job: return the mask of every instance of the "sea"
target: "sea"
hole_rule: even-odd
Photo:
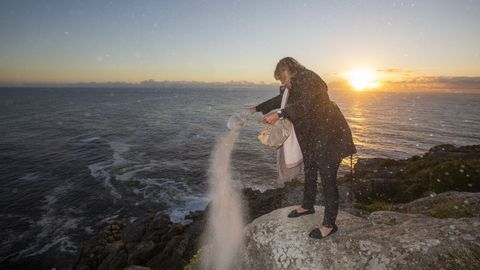
[[[96,234],[95,226],[103,221],[116,218],[127,218],[133,220],[149,213],[167,212],[175,222],[188,223],[184,216],[191,211],[204,209],[208,202],[208,165],[216,140],[227,132],[227,122],[230,116],[279,94],[278,87],[219,88],[211,89],[206,87],[190,88],[0,88],[0,269],[68,269],[73,263],[81,243]],[[480,94],[429,93],[345,92],[331,90],[330,96],[339,106],[350,125],[358,151],[354,158],[381,157],[401,159],[421,154],[437,144],[471,145],[480,143]],[[263,126],[259,122],[261,112],[250,117],[245,127],[241,129],[232,156],[232,177],[237,188],[248,187],[263,190],[275,187],[277,173],[275,150],[261,144],[257,137]],[[349,162],[345,161],[339,173],[347,173]]]

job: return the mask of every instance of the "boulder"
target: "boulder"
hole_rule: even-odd
[[[295,179],[290,182],[286,182],[284,187],[272,189],[268,189],[264,191],[256,190],[249,188],[242,189],[243,204],[247,210],[247,223],[258,217],[268,213],[276,209],[295,204],[301,204],[303,197],[304,183]],[[349,195],[350,188],[349,183],[342,183],[338,185],[339,193],[339,203],[340,207],[345,208],[350,207],[351,203]],[[321,180],[319,177],[318,182],[318,189],[316,197],[315,204],[324,204],[324,198],[321,183],[320,185]]]
[[[387,269],[447,269],[456,268],[474,269],[480,267],[480,244],[480,218],[440,219],[420,214],[410,214],[387,211],[380,211],[372,212],[368,218],[357,217],[343,211],[339,211],[337,218],[338,231],[325,239],[313,239],[308,237],[308,233],[322,222],[324,206],[315,206],[316,212],[312,215],[308,215],[297,218],[288,218],[287,215],[294,206],[275,210],[256,219],[245,228],[245,248],[241,253],[241,269]]]
[[[132,266],[129,266],[123,269],[124,270],[151,270],[150,268],[142,266],[134,265],[130,265]]]
[[[410,213],[420,213],[440,218],[444,218],[451,217],[449,218],[468,217],[480,217],[480,192],[473,193],[469,192],[450,191],[438,194],[433,194],[429,196],[418,199],[408,203],[396,204],[392,206],[392,210],[394,211]]]
[[[429,149],[430,150],[423,155],[423,159],[460,159],[464,160],[471,159],[478,159],[478,155],[480,151],[480,145],[469,145],[456,147],[456,146],[449,144],[443,144],[441,145],[437,145]]]
[[[103,269],[107,270],[114,269],[182,269],[191,257],[195,254],[204,225],[203,211],[191,213],[190,217],[193,222],[189,224],[172,223],[168,215],[161,214],[155,215],[149,215],[131,222],[128,220],[113,220],[100,225],[104,227],[99,234],[84,244],[72,269]],[[122,240],[112,242],[108,241],[108,237],[118,238]]]

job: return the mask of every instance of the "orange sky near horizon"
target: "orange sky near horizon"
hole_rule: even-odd
[[[426,90],[455,91],[480,91],[480,36],[477,29],[480,24],[480,1],[449,1],[445,0],[405,1],[372,1],[367,2],[309,1],[282,2],[276,1],[245,1],[240,3],[212,2],[200,3],[195,1],[156,3],[139,2],[117,3],[104,2],[80,3],[41,1],[0,3],[0,34],[2,41],[0,48],[0,85],[96,83],[115,82],[137,83],[151,79],[157,81],[195,81],[212,82],[249,81],[255,83],[277,83],[272,76],[277,61],[286,56],[293,57],[326,80],[331,89],[349,89],[377,91]],[[355,80],[345,74],[368,70],[359,74]],[[366,78],[373,72],[376,79]]]

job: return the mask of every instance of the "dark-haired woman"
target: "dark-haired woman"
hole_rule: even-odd
[[[281,118],[286,118],[292,121],[303,156],[305,178],[304,185],[304,195],[302,205],[298,208],[292,210],[288,216],[292,218],[315,213],[314,205],[317,191],[317,175],[320,174],[325,202],[325,207],[322,226],[314,229],[309,233],[310,237],[320,239],[328,236],[336,232],[338,228],[335,223],[339,206],[339,194],[336,180],[338,168],[342,159],[357,152],[352,137],[351,131],[343,115],[335,103],[330,100],[326,83],[314,72],[306,68],[293,58],[285,57],[278,62],[274,74],[275,79],[279,80],[291,90],[286,106],[282,109],[271,112],[272,110],[280,108],[282,95],[276,96],[250,109],[251,114],[258,111],[263,112],[265,121],[272,124]]]

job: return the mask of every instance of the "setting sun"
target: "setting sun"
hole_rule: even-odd
[[[359,70],[354,70],[346,72],[345,76],[350,84],[355,90],[359,91],[363,91],[363,90],[376,88],[379,86],[378,79],[378,75],[376,71],[375,70],[367,69],[363,69]]]

